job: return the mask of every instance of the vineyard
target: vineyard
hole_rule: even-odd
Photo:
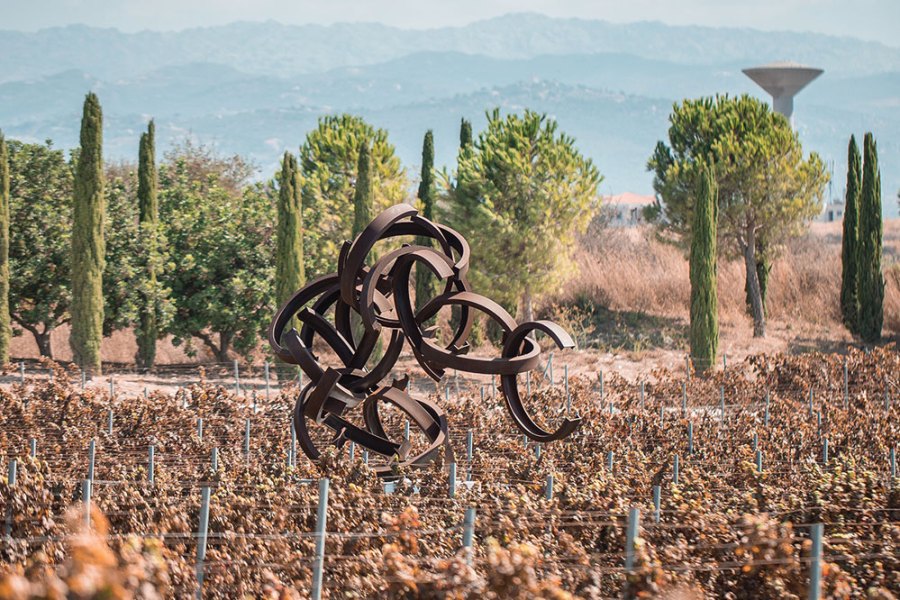
[[[429,388],[419,373],[413,393],[428,394],[449,413],[452,446],[429,470],[397,470],[392,481],[381,481],[370,470],[386,460],[348,444],[327,453],[318,466],[297,453],[289,418],[298,389],[295,380],[284,380],[269,393],[216,383],[205,375],[174,393],[125,394],[80,384],[79,373],[58,367],[51,378],[26,377],[0,389],[0,543],[0,598],[238,598],[303,598],[317,595],[319,574],[324,598],[648,598],[892,598],[900,596],[900,492],[897,488],[896,448],[900,439],[900,354],[891,347],[845,355],[755,356],[703,378],[659,368],[634,382],[610,373],[531,375],[527,408],[551,426],[568,412],[584,417],[583,427],[565,441],[540,446],[517,434],[499,394],[488,380],[450,379]],[[390,412],[384,419],[396,437],[408,435],[414,447],[428,440]]]

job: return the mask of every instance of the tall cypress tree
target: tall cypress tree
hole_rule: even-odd
[[[418,190],[418,197],[421,204],[423,218],[434,220],[434,157],[433,132],[429,129],[425,135],[423,143],[421,180]],[[421,309],[423,305],[435,295],[435,282],[434,278],[423,265],[421,269],[417,264],[416,269],[416,310]],[[419,245],[431,246],[430,239],[426,237],[421,237],[415,242]]]
[[[357,178],[354,193],[354,218],[352,232],[354,239],[371,221],[372,203],[371,159],[368,144],[364,142],[360,145],[357,169]]]
[[[104,235],[105,207],[102,150],[102,113],[98,97],[93,93],[88,93],[84,103],[80,137],[80,150],[75,171],[73,203],[72,258],[72,274],[71,325],[70,344],[75,362],[90,374],[101,374],[101,359],[100,350],[104,312],[104,302],[102,286],[102,276],[105,265],[105,239]]]
[[[139,221],[142,243],[144,275],[145,281],[142,282],[142,302],[140,308],[140,321],[137,336],[138,351],[136,357],[137,366],[147,369],[154,367],[156,351],[156,342],[159,336],[158,313],[159,309],[158,286],[159,265],[158,255],[159,247],[158,224],[157,175],[155,157],[155,124],[151,119],[146,133],[141,135],[139,147],[138,186]]]
[[[701,372],[710,368],[715,362],[718,346],[717,269],[717,192],[712,174],[707,170],[701,176],[699,193],[694,209],[690,258],[691,301],[690,310],[690,346],[694,367]]]
[[[301,191],[297,158],[289,152],[285,152],[279,177],[279,191],[277,209],[277,228],[276,241],[277,245],[276,262],[276,304],[280,306],[289,299],[292,294],[305,284],[305,275],[303,251],[303,229]]]
[[[858,289],[859,245],[859,228],[860,209],[861,158],[854,135],[850,137],[848,149],[848,166],[842,237],[842,273],[840,303],[843,323],[851,333],[858,333],[859,305]]]
[[[0,366],[7,364],[9,359],[9,346],[11,335],[11,327],[9,305],[10,272],[9,267],[10,183],[9,159],[7,146],[2,132],[0,132]]]
[[[876,143],[871,133],[866,133],[864,139],[864,156],[862,186],[860,201],[859,240],[859,265],[858,269],[859,283],[859,333],[864,342],[873,343],[880,340],[883,321],[884,280],[881,266],[883,229],[881,202],[881,186]]]
[[[473,143],[472,125],[470,121],[469,121],[464,118],[461,119],[460,134],[460,150],[469,146]]]

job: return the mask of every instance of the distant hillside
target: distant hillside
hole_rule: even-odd
[[[783,58],[814,63],[836,73],[855,74],[900,70],[900,49],[854,39],[817,34],[700,27],[675,27],[653,22],[617,24],[594,20],[558,19],[532,14],[513,14],[467,25],[429,30],[404,30],[373,23],[291,26],[272,22],[235,24],[173,32],[143,32],[128,34],[114,30],[76,26],[47,29],[32,33],[0,31],[0,80],[8,81],[43,76],[70,69],[82,70],[103,78],[129,77],[170,65],[197,62],[217,63],[252,73],[285,76],[321,71],[344,66],[371,65],[421,51],[449,51],[503,58],[526,58],[543,55],[601,53],[618,53],[690,64],[712,64],[740,61],[760,62]]]
[[[869,129],[878,137],[887,213],[896,214],[894,195],[900,186],[900,50],[879,44],[813,34],[768,33],[751,30],[673,27],[651,22],[626,25],[528,15],[512,15],[462,27],[413,32],[369,24],[295,27],[271,23],[244,23],[172,33],[146,32],[134,34],[77,26],[31,33],[4,32],[0,37],[0,127],[10,136],[39,141],[51,137],[59,147],[76,146],[81,105],[86,90],[99,93],[106,118],[106,155],[112,159],[134,160],[140,131],[149,117],[156,118],[162,149],[188,135],[217,145],[221,150],[250,156],[268,176],[284,149],[295,150],[321,114],[342,111],[358,112],[388,130],[404,162],[416,174],[423,131],[434,128],[438,164],[453,165],[459,119],[464,116],[482,124],[484,111],[498,105],[506,110],[532,109],[549,112],[596,162],[604,176],[603,193],[652,191],[644,163],[657,140],[665,137],[671,104],[683,98],[720,93],[766,95],[741,73],[741,68],[784,57],[825,67],[826,73],[796,98],[795,122],[806,149],[819,152],[835,169],[833,196],[839,196],[843,187],[846,138]]]

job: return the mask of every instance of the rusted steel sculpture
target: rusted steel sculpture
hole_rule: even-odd
[[[381,212],[352,243],[346,241],[339,255],[337,272],[317,278],[293,295],[278,311],[269,329],[269,341],[276,355],[287,363],[299,365],[310,381],[298,395],[293,415],[297,439],[302,451],[315,462],[321,455],[310,434],[307,419],[333,430],[332,443],[339,447],[349,440],[372,452],[394,459],[393,466],[427,466],[443,448],[452,457],[448,442],[447,419],[443,410],[431,400],[412,397],[407,391],[409,377],[384,385],[406,342],[424,371],[438,381],[446,369],[500,376],[503,395],[512,418],[524,434],[537,442],[549,442],[569,436],[580,424],[580,419],[565,419],[555,432],[543,429],[529,415],[520,398],[516,375],[538,368],[540,348],[529,333],[542,330],[561,348],[575,347],[570,335],[549,320],[518,324],[498,303],[471,291],[466,278],[470,254],[466,240],[454,230],[421,217],[413,207],[401,203]],[[490,358],[467,356],[469,335],[474,321],[474,310],[479,310],[498,323],[505,333],[501,357]],[[408,415],[410,421],[424,433],[430,445],[412,457],[409,439],[398,443],[388,438],[379,415],[379,402],[389,402]],[[416,312],[410,294],[412,265],[429,270],[443,282],[443,291]],[[435,342],[435,327],[422,327],[445,306],[459,306],[460,322],[446,347]],[[429,238],[435,247],[405,245],[384,255],[370,267],[366,262],[374,245],[381,240],[399,237]],[[312,351],[316,335],[332,349],[344,366],[336,368],[322,365]],[[391,334],[382,356],[371,368],[365,368],[384,329]],[[348,412],[362,405],[363,428],[345,418]],[[374,467],[379,476],[388,477],[396,471],[389,465]],[[358,313],[362,326],[352,326],[351,314]],[[324,317],[333,308],[333,321]],[[293,326],[299,322],[299,333]]]

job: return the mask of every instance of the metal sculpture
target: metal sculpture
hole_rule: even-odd
[[[276,355],[285,362],[298,365],[310,380],[297,398],[293,418],[298,444],[311,461],[322,456],[310,434],[307,419],[329,428],[335,433],[330,442],[339,447],[349,440],[372,452],[391,458],[394,463],[373,468],[381,477],[390,477],[397,467],[424,466],[432,462],[443,447],[451,458],[445,412],[433,401],[408,394],[408,376],[384,386],[407,341],[422,370],[438,381],[447,369],[500,376],[502,392],[513,420],[524,434],[537,442],[549,442],[569,436],[580,424],[580,419],[565,419],[555,431],[546,431],[532,419],[522,402],[515,376],[537,368],[541,349],[529,333],[541,330],[561,348],[575,347],[570,335],[550,321],[536,321],[519,324],[498,303],[472,292],[466,278],[470,254],[468,242],[453,229],[421,217],[411,205],[398,204],[382,212],[351,242],[345,242],[338,258],[338,272],[319,277],[295,293],[278,311],[269,328],[269,341]],[[379,416],[380,402],[388,402],[403,411],[428,440],[428,447],[412,456],[410,440],[398,442],[389,439]],[[500,358],[467,356],[475,309],[484,313],[503,329],[504,339]],[[413,265],[428,269],[443,282],[443,291],[416,312],[410,296],[410,276]],[[442,307],[459,306],[459,324],[445,347],[435,340],[436,327],[423,327]],[[434,246],[405,245],[382,256],[371,267],[366,264],[374,245],[381,240],[411,236],[430,239]],[[316,335],[333,350],[343,366],[337,368],[321,364],[312,349]],[[391,334],[382,356],[373,366],[366,367],[384,330]],[[363,428],[345,418],[348,412],[362,405]],[[362,326],[353,324],[353,312]],[[333,309],[332,321],[324,316]]]

